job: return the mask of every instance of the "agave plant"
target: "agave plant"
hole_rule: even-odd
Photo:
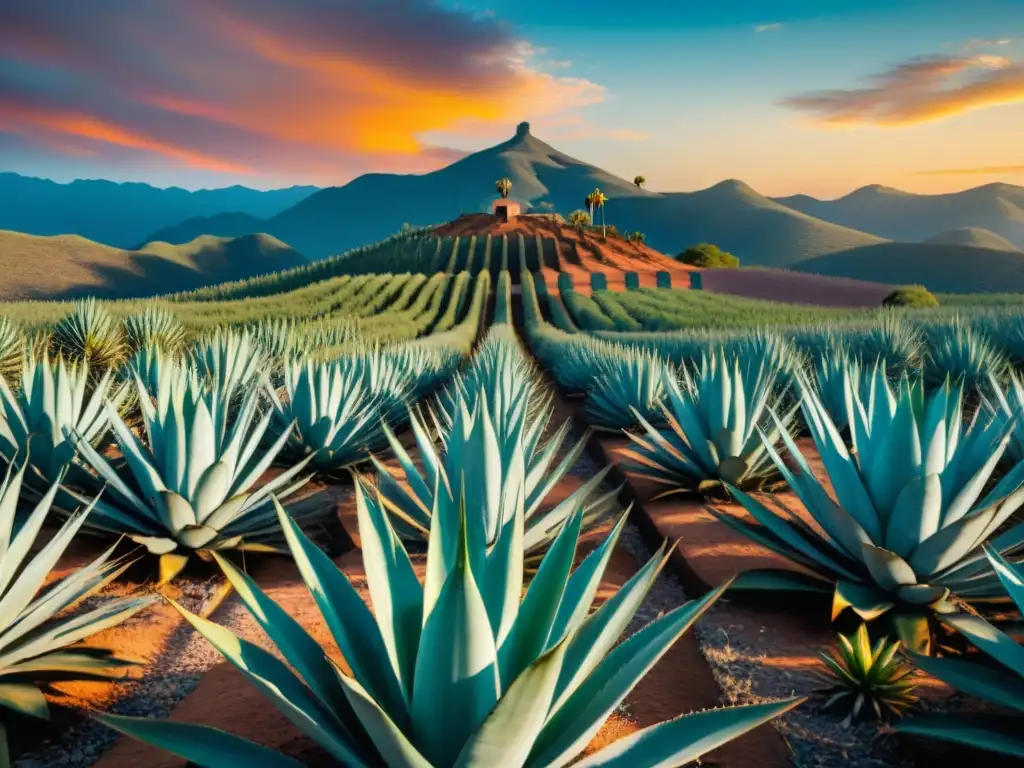
[[[217,392],[221,393],[229,400],[256,387],[268,370],[269,364],[265,354],[249,333],[223,329],[218,327],[216,331],[198,340],[191,350],[191,357],[200,375],[210,381]]]
[[[388,440],[402,470],[397,478],[374,458],[381,498],[395,519],[394,526],[404,537],[425,539],[430,531],[437,487],[453,489],[463,476],[472,479],[466,502],[485,516],[488,536],[496,536],[496,527],[512,513],[508,506],[516,497],[510,484],[521,478],[525,510],[524,553],[531,561],[550,545],[573,509],[584,506],[584,525],[611,513],[616,508],[618,489],[598,497],[596,493],[610,469],[601,470],[565,500],[548,511],[542,511],[547,496],[576,463],[586,444],[586,434],[556,464],[556,457],[572,425],[567,420],[544,445],[541,439],[550,421],[551,411],[533,420],[525,418],[529,394],[524,392],[501,414],[493,414],[485,396],[469,401],[460,398],[455,407],[450,428],[440,427],[443,455],[431,440],[425,423],[414,411],[409,415],[423,469],[419,469],[399,440],[387,429]],[[511,423],[514,427],[502,435],[502,426]],[[513,470],[519,465],[526,468],[522,474]]]
[[[26,342],[23,332],[6,318],[0,317],[0,377],[13,384],[20,374],[25,356]]]
[[[963,744],[1018,758],[1024,758],[1024,662],[1024,648],[1014,639],[978,616],[966,612],[943,617],[943,621],[967,638],[993,661],[995,665],[971,662],[962,659],[931,657],[914,655],[913,660],[923,671],[960,691],[1002,708],[1013,714],[981,714],[967,713],[918,715],[897,725],[900,732]],[[990,549],[986,554],[993,569],[1020,611],[1024,611],[1024,578],[1017,568]]]
[[[25,471],[24,465],[18,470],[9,469],[0,488],[0,687],[0,767],[9,768],[11,763],[3,713],[8,710],[48,720],[48,705],[40,686],[61,680],[117,679],[132,662],[117,657],[108,649],[78,645],[81,640],[122,623],[152,602],[153,597],[127,597],[104,601],[95,607],[74,611],[74,607],[116,578],[130,563],[110,559],[112,548],[57,582],[50,580],[50,573],[89,514],[90,507],[71,515],[46,543],[35,550],[36,539],[48,515],[59,485],[53,484],[19,527],[15,527],[15,514]]]
[[[30,359],[25,364],[19,388],[13,389],[0,377],[0,454],[12,461],[17,454],[33,468],[28,477],[28,484],[35,492],[41,492],[64,476],[66,467],[72,473],[69,481],[78,477],[77,468],[69,467],[75,455],[75,443],[65,435],[67,430],[74,431],[90,444],[98,444],[106,435],[109,429],[106,402],[118,409],[127,397],[128,386],[114,383],[113,372],[109,370],[94,381],[88,363],[68,364],[62,358],[54,362],[45,357],[39,360]]]
[[[948,324],[935,326],[928,329],[926,336],[927,361],[925,371],[928,382],[933,385],[941,382],[948,377],[962,382],[968,390],[975,391],[994,374],[1000,376],[1008,366],[1007,358],[986,335],[958,319]]]
[[[864,370],[860,360],[851,356],[844,348],[834,348],[819,355],[812,356],[811,371],[819,398],[826,411],[839,429],[847,429],[850,423],[849,413],[852,407],[851,394],[854,390],[861,391],[865,384]],[[871,378],[885,375],[885,365],[883,361],[877,361]]]
[[[286,496],[301,487],[309,478],[295,479],[309,461],[303,459],[256,490],[254,486],[273,461],[288,438],[287,431],[264,450],[259,449],[272,414],[260,415],[262,391],[252,388],[236,410],[214,384],[200,383],[179,370],[173,380],[161,384],[158,398],[153,399],[140,380],[136,380],[146,440],[139,440],[110,406],[106,411],[125,461],[117,467],[83,439],[76,439],[76,448],[93,484],[107,486],[102,498],[96,502],[87,527],[100,531],[127,536],[160,557],[161,582],[171,580],[186,564],[191,553],[230,549],[276,552],[272,543],[280,534],[270,499],[272,492]]]
[[[117,368],[128,352],[121,323],[93,298],[76,303],[72,312],[60,319],[54,328],[51,339],[53,350],[69,360],[86,362],[95,373]]]
[[[288,363],[284,369],[284,399],[272,388],[268,387],[272,405],[272,419],[269,434],[279,441],[285,439],[285,455],[305,458],[315,470],[336,470],[366,459],[368,452],[386,444],[381,417],[395,414],[398,405],[388,398],[386,393],[374,393],[366,381],[366,370],[357,365],[347,365],[344,360],[325,363],[308,361]]]
[[[590,613],[601,579],[624,522],[573,571],[583,513],[575,509],[525,592],[521,551],[525,512],[521,495],[490,540],[484,528],[485,514],[469,513],[467,487],[436,488],[425,581],[421,584],[402,544],[389,525],[382,503],[357,485],[359,527],[373,612],[366,606],[344,573],[279,510],[294,558],[351,673],[341,670],[332,657],[247,576],[224,560],[219,561],[244,602],[283,655],[284,661],[225,629],[179,608],[183,615],[280,710],[339,763],[350,766],[392,765],[426,768],[554,767],[572,763],[635,684],[721,594],[721,589],[671,611],[616,645],[665,561],[664,546],[619,592]],[[643,768],[684,764],[799,704],[791,701],[709,710],[650,727],[577,762],[576,766],[625,765]],[[204,766],[251,765],[297,766],[297,762],[223,731],[192,724],[102,715],[101,722]]]
[[[183,349],[186,339],[186,331],[182,322],[168,310],[150,305],[142,313],[131,315],[125,319],[124,326],[126,341],[131,354],[147,347],[155,347],[169,353],[177,353]]]
[[[889,366],[888,373],[898,375],[907,371],[920,363],[924,344],[920,332],[916,326],[892,310],[883,310],[869,328],[843,334],[844,341],[850,353],[864,361],[885,360]]]
[[[604,372],[595,379],[588,388],[585,410],[587,422],[598,429],[616,431],[629,428],[643,421],[659,423],[663,421],[663,402],[675,376],[664,359],[654,354],[637,350],[628,350],[605,361]]]
[[[855,391],[850,452],[813,388],[803,382],[803,411],[835,495],[835,501],[813,474],[796,444],[784,433],[785,443],[797,466],[792,470],[772,446],[767,447],[773,460],[815,522],[814,527],[786,508],[772,508],[738,489],[733,493],[754,520],[717,510],[718,517],[738,531],[791,560],[804,574],[787,571],[756,571],[741,575],[736,585],[750,589],[805,589],[833,592],[833,619],[849,607],[867,622],[884,615],[893,634],[911,651],[930,652],[936,616],[956,611],[958,599],[972,602],[1000,599],[1004,592],[979,547],[988,540],[1000,552],[1011,552],[1024,544],[1024,523],[995,535],[1024,502],[1024,463],[1018,464],[987,492],[983,493],[1011,438],[995,421],[980,422],[978,415],[964,427],[962,387],[947,383],[926,399],[922,386],[902,377],[895,393],[886,386],[866,402]]]
[[[993,373],[989,373],[989,385],[987,389],[992,396],[983,400],[985,408],[1012,436],[1008,452],[1014,461],[1024,461],[1024,380],[1015,371],[1008,376],[1008,385],[1004,387],[999,377]]]
[[[848,712],[843,725],[849,725],[858,718],[873,717],[877,720],[886,720],[893,716],[899,717],[919,700],[915,692],[914,669],[898,653],[901,644],[882,636],[872,648],[866,624],[861,624],[853,636],[838,635],[838,648],[830,654],[822,654],[825,671],[824,677],[828,685],[824,692],[831,694],[822,708],[843,708]]]
[[[663,495],[685,491],[716,492],[725,484],[748,489],[764,489],[778,485],[780,477],[768,452],[783,435],[787,437],[796,411],[795,407],[783,418],[768,429],[768,409],[779,401],[781,394],[776,388],[777,370],[764,361],[755,372],[745,374],[738,358],[729,358],[720,350],[710,356],[705,356],[696,370],[680,369],[680,382],[670,381],[666,387],[665,417],[668,429],[659,429],[637,412],[637,417],[644,431],[639,435],[627,433],[636,448],[624,453],[628,469],[635,474],[669,487]],[[764,440],[759,431],[762,427],[767,430]]]

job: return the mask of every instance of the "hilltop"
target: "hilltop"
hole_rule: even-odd
[[[157,241],[133,252],[115,248],[75,235],[44,237],[0,230],[0,299],[69,299],[88,295],[103,298],[136,297],[191,289],[214,283],[235,280],[306,264],[303,256],[286,244],[266,234],[248,235],[234,239],[204,236],[179,246]]]
[[[1021,250],[1008,240],[988,230],[975,227],[956,229],[941,233],[927,240],[928,243],[944,245],[958,245],[1014,252],[1021,252]]]
[[[102,180],[77,180],[67,184],[10,173],[0,173],[0,229],[45,236],[75,234],[96,242],[120,248],[133,248],[153,238],[146,238],[153,231],[193,217],[235,212],[257,217],[272,216],[299,202],[319,188],[308,186],[265,191],[236,186],[218,189],[191,191],[175,187],[164,189],[141,183],[118,183]],[[256,229],[237,233],[246,234],[260,230]]]
[[[909,242],[925,241],[951,229],[985,229],[1020,248],[1024,247],[1024,187],[995,183],[955,193],[929,195],[908,193],[893,188],[876,185],[864,187],[836,200],[824,201],[805,195],[782,198],[776,198],[775,202],[820,219],[873,234],[888,239]]]
[[[193,219],[154,233],[151,238],[184,243],[201,234],[235,236],[253,231],[266,231],[293,245],[310,258],[317,259],[386,237],[404,225],[427,226],[453,219],[463,213],[487,211],[494,196],[493,181],[506,176],[514,182],[511,197],[538,212],[552,211],[564,214],[583,206],[582,198],[597,186],[609,197],[605,216],[622,231],[642,230],[651,246],[666,253],[677,253],[696,242],[710,240],[738,255],[744,263],[780,266],[804,258],[879,242],[880,238],[818,220],[774,202],[741,182],[730,181],[693,193],[659,193],[640,188],[597,167],[566,155],[533,135],[524,123],[510,140],[468,156],[438,171],[421,175],[366,174],[343,186],[324,189],[268,220],[236,215]]]

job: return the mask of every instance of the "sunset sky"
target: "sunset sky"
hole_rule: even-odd
[[[195,188],[242,184],[263,189],[298,184],[339,185],[366,171],[423,173],[511,136],[519,120],[530,120],[535,135],[573,156],[630,179],[641,172],[655,191],[702,189],[726,178],[739,178],[766,194],[835,197],[872,182],[916,192],[952,191],[995,181],[1024,184],[1024,3],[1019,0],[876,0],[590,1],[528,0],[157,0],[129,4],[120,0],[38,0],[0,4],[0,169],[56,179],[99,178]]]

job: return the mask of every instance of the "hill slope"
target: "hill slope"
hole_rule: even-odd
[[[1024,188],[1007,184],[989,184],[957,193],[930,195],[913,194],[878,185],[864,187],[836,200],[824,201],[805,195],[775,199],[778,203],[818,218],[894,240],[920,242],[952,229],[977,228],[988,230],[1024,249]]]
[[[955,229],[939,234],[925,242],[935,244],[958,245],[1014,252],[1022,252],[1014,244],[1002,237],[988,230],[971,227],[969,228]]]
[[[179,188],[162,189],[139,183],[117,183],[100,180],[79,180],[66,184],[9,173],[0,173],[0,230],[9,230],[38,235],[76,234],[97,242],[122,248],[136,247],[151,231],[194,217],[235,211],[261,217],[272,216],[297,203],[317,190],[314,186],[265,191],[236,186],[221,189],[190,191]]]
[[[804,261],[794,265],[793,269],[822,275],[880,281],[891,284],[921,284],[933,291],[951,293],[994,292],[1024,292],[1024,253],[956,245],[915,243],[884,243],[863,248],[857,248]]]
[[[523,123],[511,140],[468,156],[445,168],[423,175],[369,174],[344,186],[324,189],[267,221],[235,215],[197,219],[153,233],[152,238],[184,243],[203,233],[231,236],[253,231],[266,231],[292,244],[310,258],[320,258],[384,237],[400,229],[403,223],[426,226],[454,219],[461,214],[489,211],[495,180],[506,176],[514,182],[511,197],[542,211],[565,213],[583,207],[583,197],[597,186],[607,195],[606,218],[622,231],[639,230],[646,234],[648,243],[658,250],[674,254],[699,241],[710,240],[738,255],[744,263],[782,266],[796,260],[878,242],[879,238],[819,221],[767,199],[742,183],[729,181],[694,193],[661,194],[644,190],[625,180],[562,153],[532,135]]]
[[[0,299],[69,299],[88,295],[106,298],[135,297],[186,290],[217,282],[230,281],[300,265],[307,262],[300,254],[284,243],[263,233],[234,239],[205,236],[183,245],[154,242],[137,251],[127,251],[100,244],[75,235],[44,237],[0,230]]]

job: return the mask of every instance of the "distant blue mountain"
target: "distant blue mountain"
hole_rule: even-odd
[[[318,191],[318,187],[302,186],[266,191],[239,186],[208,190],[190,191],[175,187],[163,189],[140,183],[118,183],[102,180],[77,180],[67,184],[11,173],[0,173],[0,230],[9,230],[35,235],[77,235],[117,248],[134,248],[142,245],[150,233],[191,218],[229,213],[239,213],[260,218],[271,217],[296,204]]]

